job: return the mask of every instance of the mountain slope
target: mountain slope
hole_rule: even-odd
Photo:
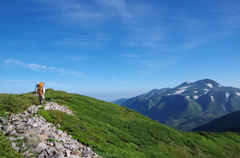
[[[104,157],[113,157],[124,158],[128,157],[139,158],[159,157],[180,158],[186,158],[199,157],[203,158],[216,157],[234,157],[240,154],[240,142],[239,144],[240,135],[236,133],[197,133],[193,132],[185,133],[161,124],[142,115],[135,111],[117,105],[92,98],[76,94],[72,94],[61,91],[55,91],[51,89],[47,89],[46,94],[46,100],[56,102],[61,105],[66,105],[75,112],[75,116],[69,115],[60,111],[51,110],[43,111],[41,113],[47,121],[62,125],[60,129],[70,134],[73,138],[94,149],[94,152]],[[30,94],[14,95],[0,94],[0,111],[17,110],[20,112],[24,110],[37,101],[37,97]],[[4,152],[7,156],[6,152],[10,152],[10,149],[2,148],[1,152]],[[6,142],[5,138],[0,140],[0,146]]]
[[[240,120],[240,111],[236,111],[236,112],[231,113],[223,116],[219,118],[217,118],[203,125],[197,127],[191,130],[192,131],[198,131],[215,132],[224,132],[229,131],[236,132],[240,132],[240,122],[237,120]]]
[[[205,79],[194,82],[185,82],[178,86],[172,89],[168,88],[157,90],[156,89],[145,94],[134,97],[126,100],[119,105],[135,110],[148,117],[161,123],[180,130],[184,131],[188,131],[193,128],[208,122],[216,118],[235,111],[240,110],[240,89],[231,87],[225,87],[214,81],[209,79]]]
[[[122,98],[117,100],[113,102],[111,102],[119,105],[121,104],[127,100],[126,98]]]

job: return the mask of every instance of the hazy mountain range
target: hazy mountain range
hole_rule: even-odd
[[[174,88],[170,88],[154,89],[147,93],[134,97],[127,99],[120,99],[113,102],[119,105],[135,110],[148,117],[161,123],[180,130],[184,131],[188,131],[196,127],[204,124],[214,119],[233,112],[240,110],[240,89],[232,87],[225,87],[213,80],[208,79],[204,79],[193,82],[185,82]]]

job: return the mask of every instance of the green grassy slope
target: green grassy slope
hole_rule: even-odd
[[[61,105],[66,105],[70,108],[75,111],[76,116],[71,116],[59,111],[39,111],[47,120],[56,124],[60,123],[61,127],[59,128],[70,134],[76,139],[84,144],[94,148],[95,152],[104,157],[135,158],[145,158],[171,157],[184,158],[197,157],[201,158],[208,157],[235,157],[240,154],[240,134],[234,133],[199,133],[191,132],[185,133],[161,124],[146,117],[134,111],[117,105],[112,103],[106,102],[89,97],[76,94],[72,94],[61,91],[55,91],[51,89],[47,89],[46,96],[46,101],[53,101],[58,103]],[[5,111],[15,112],[23,110],[32,104],[36,104],[37,99],[38,98],[29,94],[17,95],[0,94],[0,111],[4,112]],[[0,145],[4,143],[4,139],[0,139]],[[16,101],[11,101],[11,97]],[[12,104],[13,108],[9,107]]]

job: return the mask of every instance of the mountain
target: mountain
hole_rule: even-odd
[[[65,105],[74,112],[73,116],[57,110],[46,110],[39,108],[38,116],[29,115],[27,120],[34,120],[44,117],[46,121],[53,123],[55,125],[60,125],[56,128],[65,132],[63,133],[70,135],[77,141],[89,147],[99,155],[105,158],[151,158],[165,157],[170,158],[186,158],[199,157],[204,158],[227,157],[238,157],[240,149],[239,143],[240,137],[239,133],[217,133],[195,132],[182,132],[159,123],[130,109],[118,105],[82,95],[68,93],[61,91],[56,91],[52,89],[47,89],[45,97],[47,102],[55,102],[60,105]],[[0,94],[0,117],[7,117],[12,120],[12,113],[24,115],[26,110],[33,104],[38,105],[38,97],[28,93],[26,94]],[[11,148],[12,144],[22,144],[22,141],[12,138],[15,142],[11,143],[8,135],[4,135],[0,129],[0,156],[8,158],[17,157],[21,157],[17,151]],[[0,127],[11,126],[1,121],[0,122]],[[50,141],[64,141],[55,137]],[[16,124],[22,117],[17,120],[13,120],[12,123]],[[8,133],[13,133],[9,128]],[[18,124],[18,125],[21,130],[21,124]],[[24,123],[29,123],[26,119]],[[51,152],[51,148],[46,152]],[[56,130],[57,134],[60,131]],[[24,136],[28,139],[27,135]],[[34,154],[37,156],[37,152]]]
[[[236,111],[236,112],[231,113],[223,116],[219,118],[217,118],[207,123],[197,127],[194,128],[190,131],[198,131],[215,132],[225,132],[229,131],[236,132],[240,133],[240,122],[237,120],[240,120],[240,111]]]
[[[140,95],[132,98],[127,99],[119,105],[135,110],[148,117],[161,123],[180,130],[184,131],[188,131],[195,127],[199,126],[219,117],[235,111],[240,110],[240,89],[231,87],[225,87],[221,85],[215,81],[210,79],[205,79],[194,82],[185,82],[174,88],[155,89],[145,94]]]
[[[120,99],[119,99],[115,101],[111,102],[119,105],[121,104],[127,100],[126,98],[122,98]]]

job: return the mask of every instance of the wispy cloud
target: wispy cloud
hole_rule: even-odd
[[[102,24],[102,21],[107,19],[115,17],[114,18],[118,17],[127,18],[132,17],[132,14],[130,13],[128,5],[127,5],[125,0],[116,0],[112,1],[106,0],[93,1],[90,6],[88,3],[80,3],[76,1],[67,1],[69,2],[59,0],[57,1],[53,1],[49,2],[47,1],[52,7],[54,6],[57,12],[58,11],[59,12],[61,16],[69,20],[76,20],[74,21],[82,20],[90,22],[91,21],[97,22],[98,24]]]
[[[110,14],[108,14],[102,10],[97,8],[96,3],[93,2],[92,5],[88,5],[88,3],[82,2],[81,3],[73,0],[68,1],[60,0],[54,0],[50,1],[42,0],[44,1],[39,1],[39,3],[44,3],[46,7],[41,11],[45,11],[47,10],[51,13],[47,16],[42,18],[48,19],[50,18],[56,20],[61,23],[67,24],[71,23],[71,25],[77,25],[78,27],[82,27],[90,29],[93,25],[95,26],[101,24],[105,18],[110,16]]]
[[[124,54],[121,56],[125,57],[132,58],[139,58],[139,55],[137,54]]]
[[[173,57],[169,58],[163,55],[159,54],[154,54],[148,53],[150,54],[126,54],[122,55],[122,57],[131,62],[135,64],[140,65],[147,68],[147,67],[151,68],[154,67],[158,68],[161,67],[168,66],[172,65],[176,63],[176,61]]]
[[[5,63],[10,64],[14,64],[24,68],[33,70],[37,71],[42,70],[53,70],[57,72],[62,75],[68,75],[77,76],[83,78],[92,80],[96,80],[96,79],[89,77],[80,72],[77,71],[67,70],[61,68],[61,69],[54,67],[48,67],[44,65],[34,64],[30,64],[26,63],[16,60],[6,59],[5,61],[4,59]]]
[[[44,65],[34,64],[36,63],[32,63],[28,64],[30,63],[25,63],[17,60],[7,59],[6,58],[5,63],[10,64],[15,64],[28,69],[37,70],[44,70],[42,69],[47,70],[54,70],[57,68],[53,67],[48,67]]]
[[[28,82],[30,81],[18,80],[13,80],[9,79],[11,80],[4,80],[2,81],[11,82],[15,82],[19,83],[24,82]]]
[[[200,36],[199,39],[193,39],[186,41],[180,45],[181,46],[177,49],[180,51],[190,50],[194,48],[198,47],[206,43],[206,39],[200,39]]]
[[[227,32],[232,33],[231,29],[236,28],[240,25],[240,5],[238,1],[224,2],[226,3],[221,2],[215,6],[208,7],[204,8],[203,15],[196,15],[192,9],[181,8],[181,9],[165,5],[157,6],[142,1],[134,2],[123,0],[101,0],[88,2],[86,1],[81,2],[73,0],[68,1],[60,0],[54,0],[50,1],[46,0],[38,0],[39,3],[45,4],[43,9],[48,9],[48,13],[45,19],[50,18],[64,25],[70,26],[78,29],[82,29],[86,30],[86,37],[70,38],[60,39],[59,44],[80,46],[84,45],[89,46],[94,46],[105,41],[111,41],[111,38],[118,38],[119,44],[130,47],[142,47],[153,48],[164,51],[184,51],[199,47],[212,40],[212,36],[218,37],[224,37],[228,35],[226,34],[223,36],[223,32]],[[89,33],[89,31],[93,32],[106,32],[100,36]],[[111,26],[111,31],[105,29]],[[119,36],[118,32],[125,32]],[[208,4],[206,1],[206,7]],[[212,8],[215,11],[211,11]]]
[[[98,4],[103,5],[101,6],[105,7],[105,11],[109,12],[107,13],[111,12],[112,13],[108,15],[123,17],[122,18],[126,19],[127,18],[132,18],[133,16],[133,14],[131,14],[129,8],[126,6],[128,6],[124,0],[116,0],[112,1],[106,0],[105,0],[98,1]]]
[[[38,2],[43,3],[47,6],[44,9],[48,8],[50,11],[45,19],[51,18],[59,22],[64,25],[70,26],[72,27],[77,26],[78,29],[81,28],[88,30],[94,31],[111,26],[113,22],[119,24],[117,27],[115,26],[110,29],[114,30],[125,29],[125,32],[130,32],[130,34],[124,34],[124,45],[133,46],[139,46],[155,47],[160,46],[159,42],[163,37],[164,30],[161,28],[160,30],[159,23],[157,26],[153,26],[152,21],[147,19],[152,19],[152,16],[159,17],[159,12],[160,8],[156,9],[146,3],[138,2],[133,3],[129,1],[123,0],[116,0],[112,1],[106,0],[92,1],[90,6],[87,2],[80,3],[77,1],[71,1],[55,0],[51,1],[40,1]],[[108,34],[94,35],[89,34],[87,39],[83,37],[68,39],[59,42],[62,44],[89,45],[94,45],[98,41],[102,41],[108,39],[114,35],[115,37],[117,32],[112,32]]]
[[[92,80],[96,80],[97,79],[93,78],[87,76],[80,72],[76,71],[61,69],[59,71],[61,75],[68,75],[77,76],[83,78]]]
[[[182,14],[174,17],[172,17],[173,23],[174,21],[176,28],[179,30],[176,32],[181,32],[183,38],[182,43],[179,44],[178,49],[179,50],[191,50],[191,49],[199,47],[208,43],[234,35],[235,35],[239,25],[240,25],[240,3],[237,1],[232,1],[224,2],[226,1],[221,1],[221,2],[209,8],[205,8],[208,13],[208,18],[202,17],[201,16],[197,17],[193,15]]]
[[[238,1],[234,1],[228,2],[226,1],[225,3],[221,3],[217,4],[217,6],[215,10],[212,11],[217,14],[219,18],[216,20],[219,20],[219,24],[220,23],[226,27],[229,27],[227,28],[232,29],[239,28],[240,22],[240,9],[239,11],[240,6],[240,2]]]
[[[127,38],[123,43],[123,45],[134,47],[163,47],[163,41],[165,37],[165,30],[162,28],[157,28],[151,27],[153,28],[144,27],[146,28],[132,29],[131,34],[129,34]]]
[[[105,41],[109,40],[109,35],[105,34],[107,33],[103,33],[97,32],[99,33],[94,33],[86,35],[83,35],[76,38],[75,37],[71,38],[68,38],[62,39],[57,42],[55,42],[55,44],[66,45],[74,45],[75,47],[78,46],[96,46]]]

